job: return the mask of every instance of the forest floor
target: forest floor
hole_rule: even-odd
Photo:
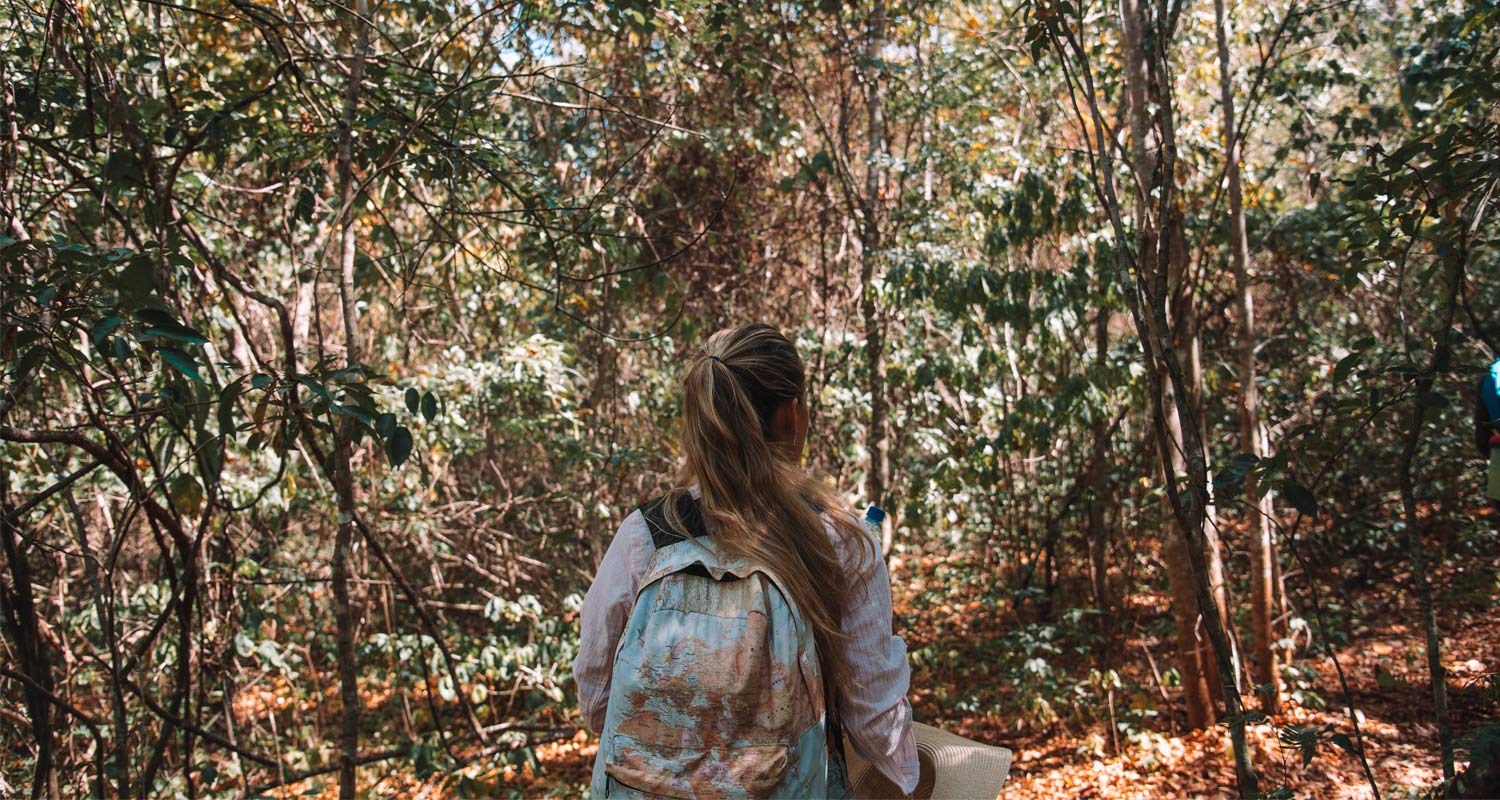
[[[892,560],[897,619],[914,663],[911,694],[916,718],[971,738],[1013,749],[1015,760],[1001,800],[1052,798],[1228,798],[1236,796],[1226,728],[1185,732],[1185,713],[1171,681],[1173,660],[1166,597],[1144,593],[1129,594],[1109,623],[1118,626],[1105,646],[1097,635],[1098,617],[1059,612],[1060,622],[1040,621],[1035,607],[1015,612],[1008,583],[974,560],[932,555]],[[1348,683],[1381,799],[1425,797],[1441,778],[1423,640],[1415,599],[1397,588],[1406,582],[1399,574],[1392,580],[1324,586],[1324,617],[1340,635],[1333,648]],[[1332,734],[1354,735],[1337,672],[1312,619],[1297,639],[1297,660],[1287,676],[1284,708],[1249,731],[1261,792],[1281,789],[1298,798],[1374,798],[1358,759],[1329,742]],[[1456,734],[1500,718],[1500,618],[1492,604],[1500,562],[1491,556],[1433,576],[1440,609],[1459,609],[1439,621]],[[396,761],[361,769],[361,783],[374,797],[577,797],[585,790],[596,747],[595,737],[580,731],[574,737],[538,745],[536,766],[500,766],[484,758],[438,782],[415,779],[409,765]],[[1323,737],[1307,763],[1297,745],[1278,740],[1278,731],[1286,726],[1323,727]],[[284,788],[282,796],[335,796],[333,781],[319,780]]]
[[[1004,627],[1015,621],[985,613],[987,588],[971,577],[968,585],[954,585],[946,576],[985,574],[969,565],[930,557],[896,565],[897,606],[911,651],[918,654],[912,693],[916,718],[975,739],[1012,748],[1016,759],[1001,800],[1053,798],[1228,798],[1236,795],[1226,729],[1183,731],[1185,715],[1172,688],[1163,700],[1156,677],[1171,667],[1168,638],[1144,634],[1166,604],[1163,597],[1138,596],[1126,605],[1135,632],[1109,651],[1121,682],[1115,690],[1119,724],[1126,715],[1137,718],[1111,737],[1107,702],[1073,688],[1074,707],[1065,714],[1061,697],[1050,698],[1056,719],[1047,724],[987,712],[986,708],[1026,706],[1023,692],[972,658],[965,643],[1015,640]],[[1372,770],[1382,798],[1422,798],[1441,778],[1421,631],[1413,599],[1371,586],[1355,601],[1376,624],[1356,622],[1347,641],[1334,648],[1356,707]],[[1355,799],[1375,797],[1357,759],[1324,739],[1306,766],[1297,745],[1281,743],[1276,732],[1284,726],[1329,726],[1325,732],[1353,734],[1332,660],[1309,651],[1304,637],[1284,709],[1250,731],[1250,741],[1263,792],[1283,787],[1299,798]],[[1455,731],[1461,733],[1482,722],[1500,718],[1494,694],[1484,690],[1483,679],[1500,671],[1500,616],[1475,607],[1470,614],[1442,621],[1444,661],[1448,668]],[[585,782],[595,749],[592,739],[581,736],[574,741],[541,749],[542,775],[520,779],[538,794]],[[923,656],[946,649],[959,654],[942,667],[927,665]],[[1461,575],[1438,575],[1438,591],[1451,594]],[[1064,658],[1052,670],[1077,669]],[[936,585],[942,603],[928,602]],[[965,699],[957,687],[978,688]],[[968,699],[978,708],[963,712]],[[1494,564],[1481,571],[1493,577]]]
[[[1021,800],[1036,798],[1228,798],[1236,796],[1227,729],[1145,735],[1114,741],[1107,740],[1107,723],[1070,731],[1052,730],[1012,739],[1016,759],[1003,798]],[[1368,628],[1337,653],[1351,689],[1372,772],[1383,798],[1423,798],[1441,780],[1437,731],[1431,721],[1432,697],[1422,661],[1411,665],[1410,654],[1421,653],[1421,631],[1405,623]],[[1262,792],[1284,787],[1297,797],[1350,800],[1375,796],[1357,758],[1324,741],[1306,765],[1297,745],[1281,742],[1271,724],[1252,726],[1249,737]],[[1495,619],[1465,621],[1443,640],[1456,731],[1496,718],[1494,701],[1484,697],[1475,681],[1500,666],[1500,625]],[[1276,726],[1329,726],[1328,731],[1353,734],[1331,660],[1298,662],[1312,673],[1310,683],[1324,689],[1325,708],[1290,698],[1272,719]],[[957,720],[951,728],[984,739],[989,719]]]
[[[1011,748],[1016,756],[1002,800],[1045,798],[1227,798],[1236,796],[1227,728],[1184,732],[1186,717],[1177,689],[1160,686],[1173,661],[1164,597],[1135,594],[1113,620],[1123,627],[1112,646],[1080,645],[1069,649],[1066,635],[1037,650],[1053,662],[1045,670],[1080,675],[1097,659],[1097,671],[1114,670],[1119,681],[1074,679],[1032,687],[994,685],[981,661],[958,658],[942,669],[921,665],[914,671],[912,696],[916,718],[974,739]],[[1380,798],[1424,798],[1441,779],[1438,742],[1416,599],[1392,587],[1406,584],[1404,575],[1394,581],[1357,584],[1353,590],[1324,588],[1324,615],[1331,626],[1348,634],[1332,648],[1346,678]],[[1374,798],[1359,759],[1328,742],[1332,733],[1354,734],[1336,668],[1316,634],[1297,637],[1297,655],[1280,712],[1250,729],[1250,743],[1262,793],[1281,788],[1301,798]],[[1500,620],[1492,601],[1500,560],[1490,559],[1434,575],[1435,591],[1456,614],[1439,620],[1455,734],[1500,719]],[[903,615],[912,651],[937,642],[1018,641],[1005,625],[1027,627],[1013,616],[996,618],[984,613],[986,588],[943,581],[944,559],[923,559],[911,577],[898,581],[898,615]],[[1278,731],[1288,726],[1326,726],[1323,740],[1306,764],[1298,746],[1278,740]],[[977,709],[968,711],[951,696],[955,686],[986,686],[975,695]],[[923,596],[935,581],[945,601],[936,608],[924,607]],[[991,714],[983,708],[1033,708],[1029,718]],[[971,565],[953,564],[952,575],[985,575]],[[1037,699],[1051,706],[1046,722],[1038,723]]]
[[[1186,717],[1174,688],[1161,693],[1157,676],[1171,668],[1170,638],[1148,634],[1153,622],[1164,629],[1166,598],[1138,595],[1125,604],[1128,633],[1101,667],[1118,672],[1117,723],[1136,716],[1111,738],[1107,700],[1055,683],[1041,687],[1074,696],[1073,708],[1065,712],[1063,696],[1047,697],[1057,718],[1046,725],[984,709],[1026,706],[1025,692],[987,668],[969,642],[1013,642],[1014,618],[986,613],[994,586],[975,565],[929,556],[895,564],[896,608],[911,651],[918,654],[912,693],[916,718],[978,740],[1012,748],[1016,758],[1001,800],[1056,798],[1227,798],[1236,796],[1226,728],[1183,732]],[[1431,696],[1415,599],[1368,584],[1357,597],[1338,596],[1362,608],[1359,617],[1379,623],[1354,621],[1350,636],[1334,650],[1346,676],[1381,798],[1422,798],[1441,778]],[[1303,638],[1283,709],[1249,732],[1262,792],[1284,787],[1297,797],[1347,800],[1375,797],[1357,758],[1324,740],[1307,765],[1297,745],[1281,743],[1276,732],[1284,726],[1329,726],[1325,732],[1353,734],[1335,668],[1318,641]],[[1494,694],[1484,691],[1483,679],[1500,671],[1500,617],[1491,610],[1470,606],[1470,613],[1441,621],[1455,731],[1461,733],[1482,722],[1500,719]],[[582,738],[541,753],[544,771],[535,789],[585,780],[595,746]],[[1462,574],[1436,575],[1438,593],[1452,595],[1464,582]],[[1088,672],[1067,660],[1096,657],[1065,653],[1051,671]],[[942,667],[927,663],[929,654],[944,655],[951,656]],[[1479,571],[1492,579],[1497,563]],[[967,698],[958,687],[977,687]]]

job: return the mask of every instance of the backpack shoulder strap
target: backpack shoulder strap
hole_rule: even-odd
[[[685,540],[683,536],[672,528],[667,521],[666,506],[668,496],[661,496],[638,507],[648,526],[654,545],[658,550]],[[676,504],[677,517],[686,525],[689,538],[700,538],[708,536],[700,502],[689,494],[682,494]]]
[[[638,507],[646,522],[655,548],[658,552],[672,545],[705,538],[709,536],[699,500],[688,494],[682,494],[676,504],[677,517],[684,523],[690,536],[686,537],[672,528],[666,518],[666,508],[667,496],[661,496]],[[703,564],[696,563],[677,570],[683,573],[718,580],[733,580],[735,576],[726,574],[716,579]],[[657,561],[653,558],[653,566]]]

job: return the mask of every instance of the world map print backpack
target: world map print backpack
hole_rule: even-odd
[[[685,539],[668,528],[662,498],[641,507],[656,546],[616,652],[605,721],[592,778],[593,798],[823,798],[826,792],[828,760],[825,746],[824,689],[812,632],[776,574],[765,566],[722,556],[705,529],[698,501],[683,495],[676,509],[694,538]]]

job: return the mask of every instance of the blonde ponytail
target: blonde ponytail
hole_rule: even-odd
[[[669,526],[687,536],[687,527],[676,515],[677,499],[695,484],[700,488],[703,516],[724,554],[763,563],[776,572],[813,630],[826,684],[831,690],[830,714],[837,714],[839,691],[850,674],[840,631],[852,588],[865,579],[876,555],[872,540],[860,530],[855,517],[827,484],[799,466],[795,445],[771,441],[771,425],[776,412],[788,403],[805,400],[805,366],[790,341],[774,328],[758,324],[717,331],[691,360],[683,376],[682,473],[665,507]],[[840,563],[839,551],[862,556],[854,564]],[[844,547],[838,547],[828,533],[829,526]]]

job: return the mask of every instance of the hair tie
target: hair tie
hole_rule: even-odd
[[[720,356],[716,355],[709,355],[709,358],[723,365],[728,366]]]

